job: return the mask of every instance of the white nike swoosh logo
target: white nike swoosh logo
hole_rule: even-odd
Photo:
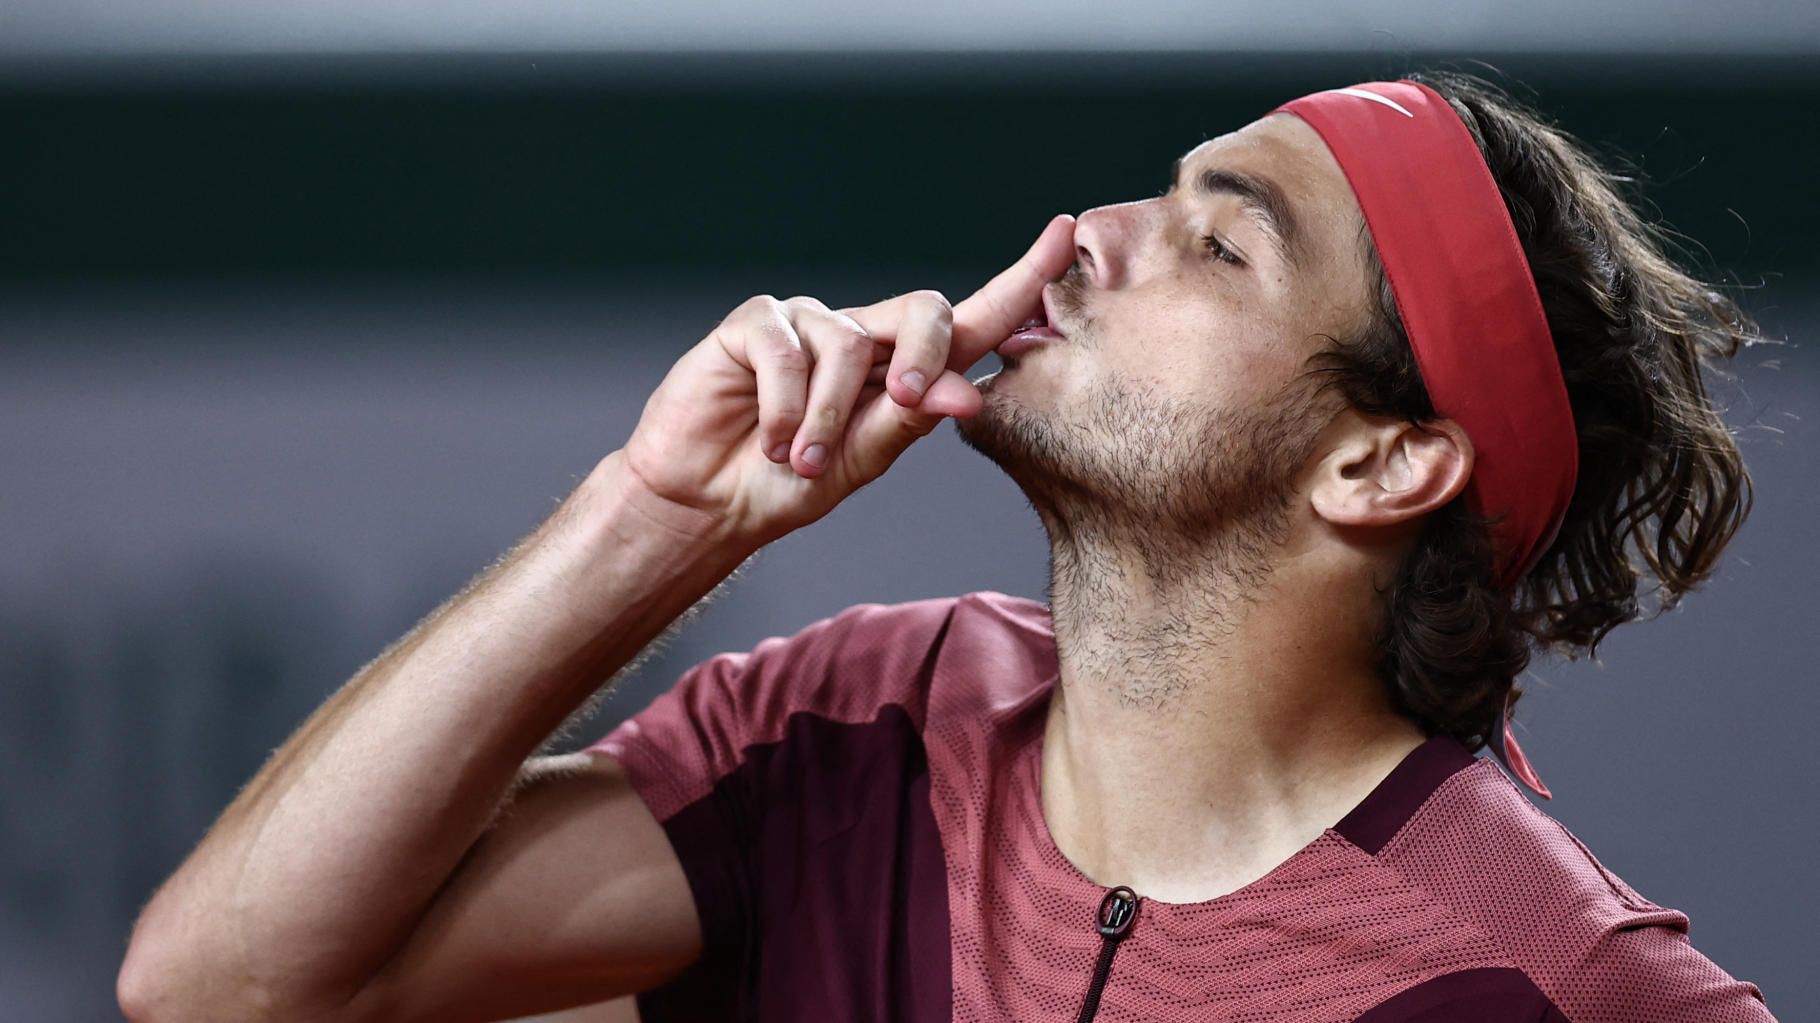
[[[1340,88],[1326,91],[1343,94],[1380,103],[1393,109],[1407,117],[1414,118],[1413,114],[1395,101],[1385,97],[1369,91],[1351,88]]]

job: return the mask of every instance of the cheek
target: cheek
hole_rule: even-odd
[[[1293,344],[1295,326],[1263,309],[1236,284],[1217,280],[1173,281],[1171,287],[1101,294],[1094,310],[1101,359],[1108,368],[1126,378],[1154,383],[1165,393],[1188,392],[1223,404],[1247,402],[1262,393],[1270,393],[1294,371],[1289,353],[1307,346]]]
[[[1192,380],[1213,381],[1235,390],[1240,398],[1282,378],[1291,348],[1286,326],[1278,320],[1249,311],[1215,311],[1192,322],[1176,324],[1165,337],[1173,373]]]

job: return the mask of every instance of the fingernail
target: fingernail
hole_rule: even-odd
[[[907,387],[919,395],[923,393],[926,386],[926,376],[918,370],[913,369],[903,373],[900,378],[901,382]]]
[[[790,444],[787,440],[775,446],[769,453],[769,457],[775,462],[782,463],[787,461]]]
[[[827,452],[824,445],[819,443],[809,446],[803,453],[804,460],[809,464],[818,468],[825,465]]]

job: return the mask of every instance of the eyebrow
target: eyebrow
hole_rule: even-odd
[[[1194,179],[1195,193],[1201,196],[1231,195],[1237,197],[1263,228],[1278,257],[1293,268],[1300,269],[1303,246],[1303,233],[1285,194],[1280,187],[1269,179],[1228,169],[1206,168]],[[1175,191],[1179,183],[1184,158],[1178,157],[1171,166],[1169,192]]]

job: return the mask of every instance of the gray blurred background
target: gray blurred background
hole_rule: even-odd
[[[838,307],[929,286],[960,298],[1025,247],[1052,213],[1156,194],[1174,157],[1305,92],[1445,65],[1495,76],[1604,154],[1638,167],[1649,216],[1681,231],[1684,262],[1727,288],[1781,345],[1748,349],[1715,385],[1759,485],[1756,510],[1713,584],[1667,617],[1614,632],[1597,663],[1535,665],[1518,734],[1557,797],[1543,805],[1643,894],[1690,914],[1692,943],[1733,975],[1758,983],[1783,1021],[1820,1014],[1810,914],[1820,898],[1809,854],[1820,842],[1811,723],[1820,712],[1814,521],[1820,510],[1820,359],[1806,342],[1820,325],[1816,110],[1820,88],[1820,19],[1810,3],[1185,3],[926,3],[910,6],[440,2],[0,2],[0,768],[0,1016],[23,1020],[117,1019],[111,987],[133,915],[263,760],[332,690],[535,524],[633,425],[645,398],[675,359],[748,294],[814,294]],[[1047,547],[1019,492],[944,427],[821,523],[774,546],[574,739],[588,742],[709,655],[785,634],[850,605],[993,589],[1043,599]]]

